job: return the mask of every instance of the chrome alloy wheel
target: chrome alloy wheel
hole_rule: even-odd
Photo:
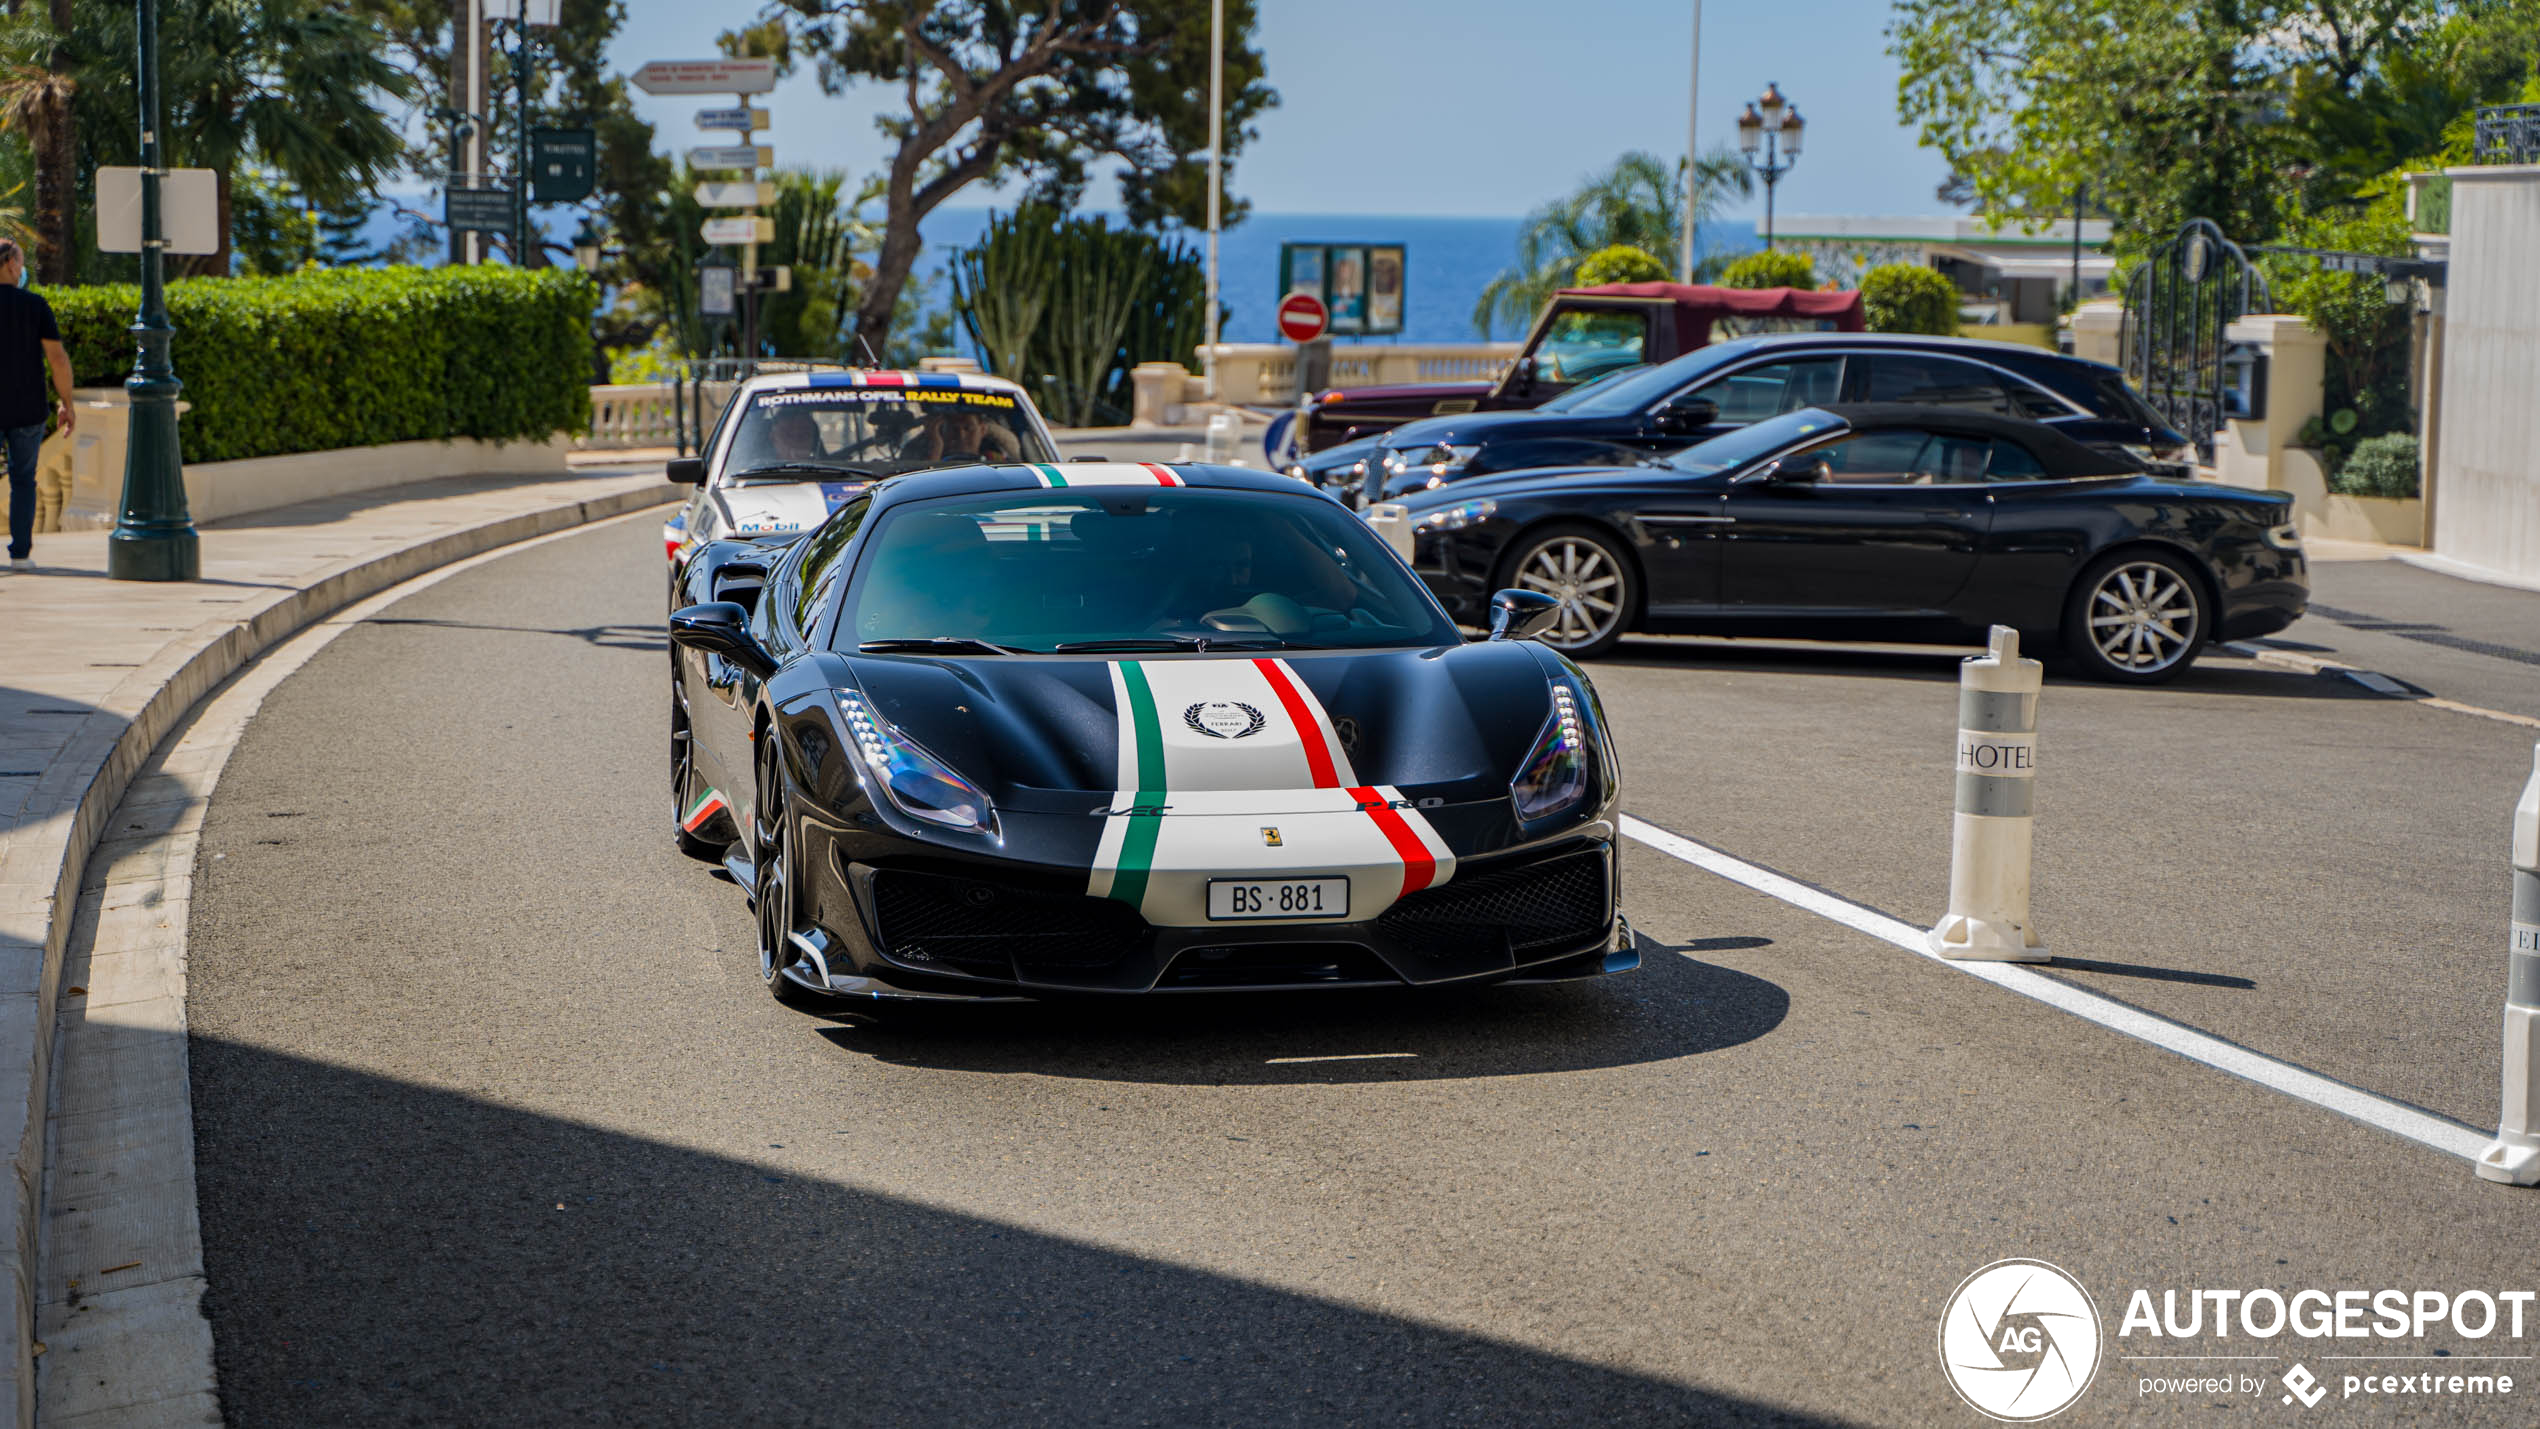
[[[2089,635],[2101,656],[2112,666],[2128,673],[2147,674],[2167,669],[2192,654],[2199,632],[2198,598],[2181,575],[2162,562],[2142,561],[2119,564],[2103,574],[2087,601]]]
[[[773,990],[781,990],[782,968],[796,959],[791,943],[793,908],[790,885],[790,854],[786,815],[782,807],[777,775],[762,759],[759,775],[759,795],[752,818],[751,843],[754,876],[752,894],[761,976]]]
[[[1558,536],[1535,548],[1515,575],[1517,586],[1549,595],[1560,603],[1560,614],[1545,635],[1548,643],[1565,648],[1589,645],[1608,633],[1622,617],[1623,578],[1608,552],[1597,543],[1584,537]]]

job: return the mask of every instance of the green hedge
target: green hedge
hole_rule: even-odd
[[[1918,264],[1890,263],[1871,267],[1860,279],[1868,331],[1880,332],[1957,335],[1960,296],[1955,284],[1938,271]]]
[[[1766,289],[1780,287],[1813,290],[1817,284],[1812,258],[1809,254],[1782,250],[1769,250],[1747,254],[1732,262],[1724,271],[1719,281],[1721,286],[1744,289]]]
[[[287,277],[185,279],[168,285],[175,366],[190,408],[179,424],[185,461],[205,462],[428,439],[540,439],[589,425],[595,289],[578,270],[476,267],[319,270]],[[131,368],[138,289],[130,284],[48,290],[80,386],[120,385]]]

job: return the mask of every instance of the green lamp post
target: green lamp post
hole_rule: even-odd
[[[130,433],[119,521],[109,541],[108,574],[112,579],[168,581],[197,579],[200,553],[184,489],[178,430],[177,398],[182,389],[169,358],[173,329],[166,310],[163,269],[162,160],[156,0],[138,0],[138,79],[140,98],[141,305],[132,331],[137,339],[136,362],[126,384],[130,413]]]

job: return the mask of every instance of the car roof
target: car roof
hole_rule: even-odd
[[[1830,414],[1857,432],[1905,426],[1960,435],[2011,440],[2029,450],[2054,478],[2130,474],[2140,468],[2128,464],[2130,459],[2088,447],[2050,426],[2029,420],[1928,404],[1885,402],[1822,405],[1813,409]]]
[[[1852,333],[1825,331],[1755,334],[1714,343],[1693,352],[1754,351],[1788,347],[1830,346],[1845,347],[1883,347],[1957,354],[1996,362],[2063,365],[2116,374],[2120,370],[2112,365],[2019,342],[1974,337],[1895,333]]]
[[[735,398],[767,392],[827,388],[902,388],[992,391],[1029,399],[1023,388],[1008,379],[982,373],[861,369],[815,369],[804,371],[757,375],[747,380]]]
[[[1160,488],[1180,486],[1308,497],[1337,503],[1336,498],[1313,485],[1279,473],[1216,464],[1075,461],[1058,463],[980,465],[934,469],[890,477],[871,487],[876,509],[915,501],[1013,491],[1126,487]]]

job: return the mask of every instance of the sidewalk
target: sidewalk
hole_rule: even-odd
[[[201,530],[202,580],[183,584],[106,581],[106,532],[39,536],[35,570],[0,573],[0,1138],[13,1174],[0,1189],[0,1332],[12,1337],[0,1350],[0,1417],[31,1423],[37,1196],[43,1180],[48,1081],[61,956],[84,866],[135,770],[182,715],[230,673],[295,630],[349,603],[438,566],[543,533],[670,501],[681,493],[652,470],[621,465],[557,477],[469,476],[368,492],[245,516]]]

